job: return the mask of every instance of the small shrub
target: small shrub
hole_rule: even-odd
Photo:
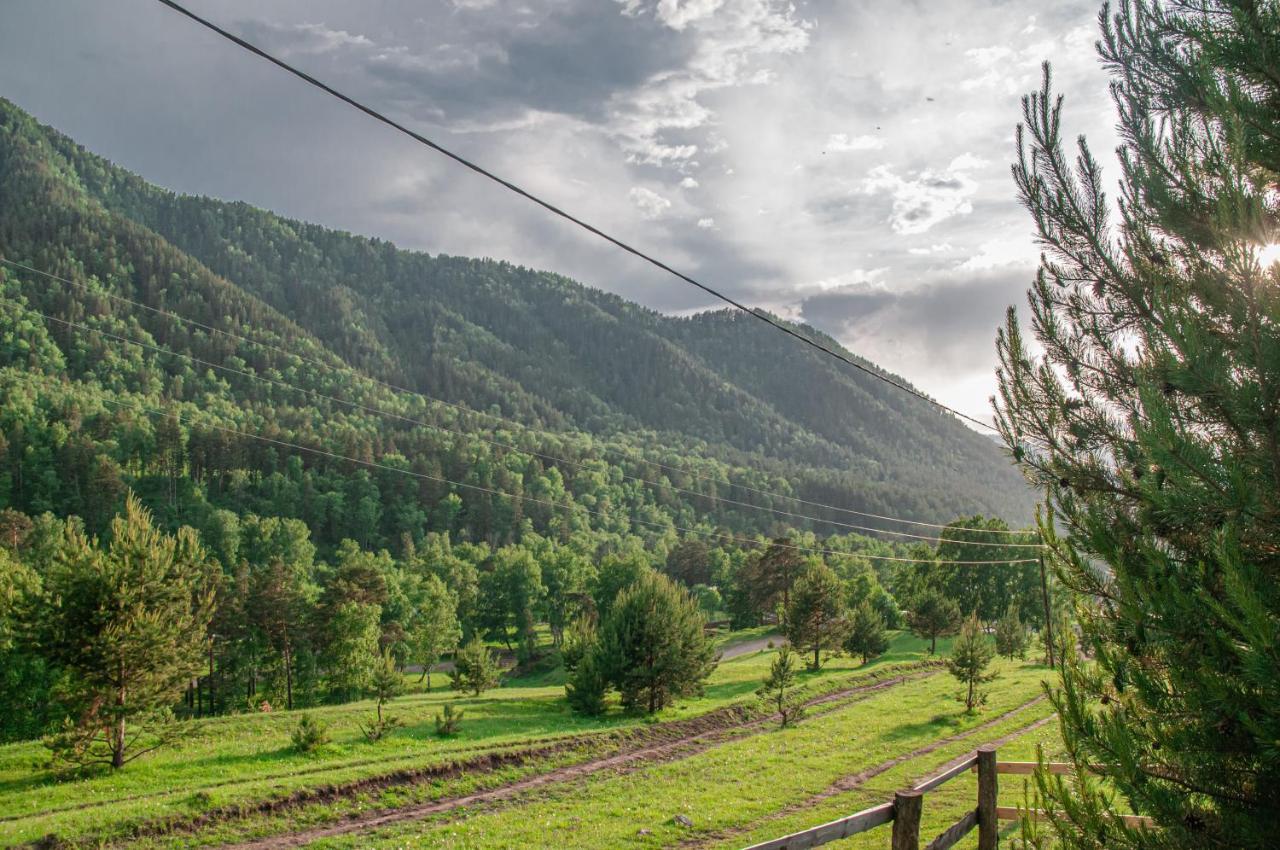
[[[369,742],[374,743],[378,741],[388,732],[404,724],[396,717],[389,715],[381,718],[375,715],[369,718],[368,724],[358,723],[359,728]]]
[[[455,710],[452,704],[445,704],[443,708],[443,714],[437,714],[435,720],[436,734],[440,737],[452,737],[458,734],[465,712],[461,710]]]
[[[327,724],[313,717],[308,713],[303,713],[291,735],[293,747],[300,753],[309,753],[330,742]]]

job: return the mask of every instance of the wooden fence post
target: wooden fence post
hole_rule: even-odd
[[[977,759],[978,783],[978,850],[997,850],[999,825],[996,812],[998,792],[997,757],[997,749],[988,745],[978,748]]]
[[[920,823],[922,813],[923,793],[915,790],[908,790],[895,793],[894,802],[894,817],[892,831],[892,850],[919,850]]]

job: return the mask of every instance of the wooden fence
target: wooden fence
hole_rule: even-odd
[[[1036,768],[1036,762],[998,762],[996,747],[983,746],[973,755],[908,790],[896,792],[893,800],[807,830],[754,845],[746,850],[797,850],[814,847],[856,835],[882,825],[892,823],[891,850],[921,850],[920,826],[925,794],[964,773],[976,769],[978,778],[977,807],[966,814],[924,846],[924,850],[948,850],[976,827],[979,850],[997,850],[999,822],[1019,819],[1022,815],[1017,808],[997,805],[999,774],[1031,774]],[[1149,818],[1127,815],[1121,817],[1129,827],[1144,827],[1152,825]],[[1047,766],[1053,773],[1065,773],[1073,769],[1071,765],[1055,763]]]

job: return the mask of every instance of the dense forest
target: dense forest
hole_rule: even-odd
[[[825,560],[849,588],[851,604],[872,604],[885,624],[901,620],[893,593],[920,593],[921,572],[892,569],[894,556],[937,561],[1023,558],[1020,549],[924,545],[909,536],[855,534],[869,521],[790,498],[942,523],[964,514],[988,533],[961,539],[999,541],[1006,522],[1026,522],[1031,496],[995,445],[922,401],[818,356],[749,318],[723,312],[673,319],[554,275],[491,261],[432,256],[286,219],[242,204],[173,195],[122,171],[0,100],[0,257],[0,383],[0,653],[4,653],[6,738],[46,732],[63,671],[22,631],[80,592],[75,563],[111,563],[119,534],[195,534],[190,566],[213,595],[206,647],[189,662],[188,712],[232,711],[261,699],[301,704],[362,694],[381,652],[399,664],[426,663],[474,636],[505,643],[530,662],[535,624],[548,624],[556,645],[575,617],[595,615],[648,570],[663,570],[697,599],[705,614],[748,626],[772,615],[801,569]],[[938,570],[927,583],[995,619],[1009,598],[1034,591],[1032,572]]]

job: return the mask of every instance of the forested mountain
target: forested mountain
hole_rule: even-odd
[[[0,507],[83,517],[90,530],[102,529],[134,488],[169,525],[193,524],[216,542],[218,528],[247,513],[303,519],[323,552],[349,537],[366,547],[397,546],[433,531],[500,545],[529,531],[564,538],[576,530],[659,539],[681,526],[767,534],[806,524],[724,502],[772,503],[752,487],[871,511],[945,522],[960,514],[985,513],[1024,523],[1032,496],[995,445],[919,400],[813,352],[749,317],[723,311],[671,318],[553,274],[493,261],[431,255],[277,216],[249,205],[176,195],[112,165],[0,99],[0,255],[76,281],[76,287],[5,267],[0,279]],[[208,326],[191,325],[113,299],[112,294],[142,302]],[[483,413],[469,413],[387,387],[406,387]],[[522,496],[523,501],[447,485],[441,478]],[[492,413],[554,432],[537,435],[481,414]],[[805,512],[792,501],[776,499],[776,507]]]

